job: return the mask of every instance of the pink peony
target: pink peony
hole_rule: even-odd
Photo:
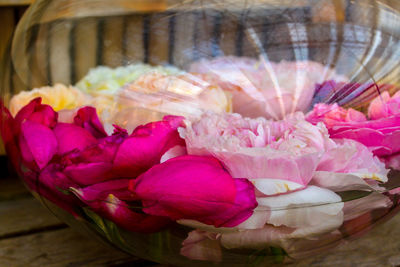
[[[197,220],[206,224],[218,227],[232,227],[239,224],[251,216],[253,210],[257,205],[254,194],[254,188],[251,183],[244,179],[233,179],[216,158],[200,156],[181,156],[169,160],[161,164],[153,166],[151,169],[139,176],[136,180],[132,180],[130,188],[142,201],[143,205],[143,211],[148,214],[160,216],[166,216],[174,220],[183,219],[190,219]]]
[[[239,114],[230,114],[220,115],[206,112],[198,121],[186,121],[186,127],[179,129],[181,135],[185,140],[189,154],[202,155],[213,155],[223,163],[234,178],[240,178],[244,177],[250,179],[261,195],[273,195],[305,188],[312,178],[323,152],[336,144],[329,137],[326,127],[315,126],[305,121],[301,114],[297,114],[291,118],[280,122],[269,121],[261,118],[255,119],[242,118]]]

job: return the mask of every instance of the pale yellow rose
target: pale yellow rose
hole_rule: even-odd
[[[26,105],[32,100],[38,97],[42,97],[42,103],[50,105],[55,111],[59,111],[65,109],[74,109],[85,105],[89,105],[91,101],[91,97],[85,94],[78,89],[72,86],[67,87],[67,86],[58,83],[52,87],[48,86],[34,89],[30,91],[23,91],[16,95],[12,97],[9,107],[11,113],[14,117],[18,112],[18,111]]]

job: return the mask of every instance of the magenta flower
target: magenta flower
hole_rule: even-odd
[[[166,116],[163,121],[153,122],[136,128],[129,137],[124,140],[116,153],[113,168],[113,172],[123,177],[127,177],[131,178],[136,176],[147,170],[154,165],[159,163],[163,155],[171,149],[177,146],[185,146],[184,140],[180,138],[177,129],[182,123],[183,119],[182,117],[170,116]]]
[[[22,177],[29,188],[41,196],[52,202],[61,208],[67,211],[75,216],[78,216],[76,212],[76,207],[79,207],[80,201],[70,192],[68,188],[78,186],[72,181],[63,173],[62,168],[59,164],[50,164],[42,170],[40,174],[33,172],[29,171],[24,173]]]
[[[180,156],[154,166],[149,170],[141,175],[135,180],[131,180],[130,190],[136,194],[142,201],[143,205],[143,211],[148,214],[168,217],[173,220],[184,219],[190,219],[194,220],[218,227],[232,227],[239,224],[251,216],[253,210],[257,205],[254,194],[254,188],[251,183],[244,179],[233,179],[231,175],[225,170],[218,160],[212,157],[196,156]]]
[[[137,232],[150,233],[159,231],[172,222],[166,217],[154,216],[136,212],[133,209],[139,209],[140,202],[137,201],[137,197],[128,190],[129,179],[118,179],[116,180],[109,181],[82,188],[70,188],[74,193],[78,197],[94,211],[100,215],[112,221],[121,227],[129,231]],[[131,208],[129,202],[133,207]]]

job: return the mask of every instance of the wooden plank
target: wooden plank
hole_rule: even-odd
[[[0,241],[0,266],[32,266],[30,267],[41,266],[53,267],[60,266],[72,266],[77,267],[82,266],[114,266],[126,262],[133,261],[132,257],[114,249],[106,247],[102,244],[84,237],[80,235],[71,229],[67,228],[62,230],[50,231],[42,233],[1,240]]]
[[[1,178],[0,179],[0,201],[3,201],[15,199],[27,197],[30,197],[31,195],[23,185],[21,181],[18,178],[14,177],[7,177]],[[3,172],[5,171],[1,168]]]
[[[1,220],[0,235],[0,240],[8,237],[15,236],[41,231],[47,229],[67,227],[61,222],[35,199],[30,197],[17,200],[0,201],[0,216]]]

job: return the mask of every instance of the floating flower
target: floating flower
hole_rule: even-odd
[[[209,110],[219,113],[230,111],[230,100],[223,90],[216,86],[210,84],[195,76],[189,74],[177,75],[167,75],[156,73],[149,73],[141,76],[135,81],[124,86],[119,94],[118,101],[122,111],[115,114],[114,118],[123,123],[123,126],[129,130],[137,126],[138,122],[143,115],[145,119],[156,120],[160,119],[163,115],[167,114],[187,117],[187,118],[200,116],[204,111]],[[132,116],[136,109],[139,116]]]
[[[154,165],[160,163],[162,156],[170,150],[176,147],[184,147],[185,145],[184,140],[180,138],[177,128],[182,125],[183,117],[167,116],[161,121],[149,123],[145,125],[137,127],[128,138],[123,141],[116,152],[114,161],[113,172],[114,172],[122,177],[135,177],[150,168]],[[183,150],[182,153],[187,152]]]
[[[269,62],[262,59],[258,61],[246,58],[226,57],[221,57],[211,60],[201,60],[195,63],[190,66],[190,72],[205,74],[204,79],[218,85],[223,89],[232,93],[233,97],[233,111],[249,117],[257,117],[262,116],[267,118],[282,119],[288,114],[298,111],[306,111],[310,106],[314,93],[316,84],[321,82],[325,79],[331,79],[339,81],[347,81],[346,77],[338,75],[332,70],[316,62],[306,61],[289,62],[283,61],[279,63]]]
[[[185,139],[187,148],[189,154],[204,155],[213,155],[223,163],[234,178],[248,178],[254,184],[258,191],[265,195],[273,195],[305,188],[312,178],[323,152],[328,148],[335,145],[329,137],[327,130],[323,125],[315,126],[305,121],[301,114],[288,120],[276,122],[266,120],[261,118],[255,119],[242,118],[239,114],[222,114],[206,113],[199,120],[187,121],[185,127],[179,129],[181,137]]]
[[[25,106],[32,100],[39,97],[42,99],[42,103],[50,105],[55,111],[59,111],[63,109],[74,109],[86,105],[90,101],[90,97],[81,92],[80,90],[72,86],[68,87],[62,84],[58,83],[51,87],[49,86],[34,89],[30,91],[23,91],[16,95],[11,98],[9,106],[11,114],[14,116]]]
[[[146,64],[139,64],[139,63],[113,69],[105,66],[99,66],[90,70],[88,74],[75,85],[81,90],[92,95],[98,96],[99,95],[113,95],[124,85],[135,80],[144,74],[151,73],[156,73],[169,75],[170,74],[179,74],[183,73],[183,71],[171,66],[161,67],[163,66],[153,66]]]
[[[254,194],[254,188],[251,183],[244,179],[233,179],[231,175],[225,170],[219,161],[212,157],[196,156],[180,156],[154,166],[149,170],[141,175],[136,179],[131,181],[130,190],[142,200],[143,206],[143,211],[148,214],[168,217],[173,220],[184,219],[190,219],[197,220],[206,224],[218,227],[232,227],[239,224],[251,216],[253,210],[257,205]]]
[[[379,118],[374,120],[366,120],[365,116],[361,116],[360,113],[354,110],[341,108],[336,104],[317,104],[312,111],[306,115],[307,120],[313,123],[324,122],[327,127],[332,138],[343,139],[353,139],[365,145],[389,167],[396,168],[400,168],[400,161],[397,154],[400,150],[400,120],[400,116],[397,114],[386,117],[379,117],[387,114],[382,111],[390,109],[378,105],[379,97],[372,102],[368,113],[373,117]],[[385,98],[391,103],[397,100],[388,100],[386,93]],[[346,119],[343,119],[343,114],[346,114]],[[394,112],[395,108],[390,111]]]

